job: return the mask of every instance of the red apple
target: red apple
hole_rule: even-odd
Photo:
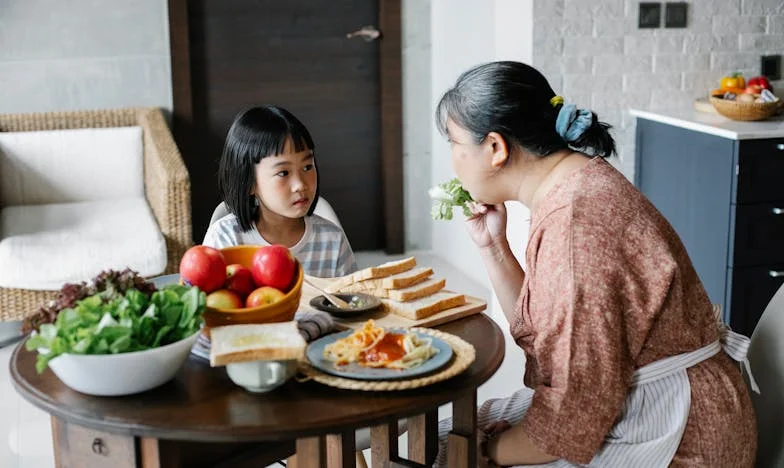
[[[255,283],[259,286],[269,286],[284,291],[288,291],[293,281],[296,268],[296,261],[289,249],[282,245],[272,245],[261,247],[253,254],[251,265],[251,270]]]
[[[241,298],[245,298],[256,288],[251,271],[246,267],[240,264],[231,264],[226,267],[226,279],[225,288],[234,292]]]
[[[273,304],[281,300],[285,295],[283,292],[275,288],[268,286],[264,286],[254,290],[247,298],[245,304],[246,307],[257,307],[261,305]]]
[[[209,294],[206,298],[206,303],[207,307],[218,309],[228,309],[243,308],[243,302],[236,293],[227,289],[220,289]]]
[[[745,89],[744,93],[747,94],[760,94],[763,88],[764,87],[758,84],[749,84]]]
[[[207,293],[214,291],[222,287],[226,278],[226,263],[222,253],[218,250],[211,247],[198,245],[187,250],[183,256],[179,268],[181,277],[186,283],[197,287]]]

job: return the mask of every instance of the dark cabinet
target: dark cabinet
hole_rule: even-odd
[[[680,236],[712,302],[722,305],[725,321],[736,331],[750,336],[767,304],[784,280],[784,137],[749,140],[735,140],[645,119],[637,118],[635,183],[671,223]]]

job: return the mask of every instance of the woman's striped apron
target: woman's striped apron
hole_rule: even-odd
[[[753,377],[746,357],[750,342],[748,338],[723,327],[720,340],[694,351],[666,358],[644,366],[634,373],[632,387],[625,401],[621,417],[608,434],[604,444],[588,466],[593,467],[612,467],[659,468],[668,466],[679,446],[689,415],[691,403],[691,392],[687,369],[719,353],[722,349],[734,360],[743,363],[753,391],[760,393]],[[503,419],[514,425],[520,423],[530,405],[534,391],[524,387],[508,398],[487,400],[478,411],[477,425],[480,429],[491,422]],[[439,423],[440,449],[434,467],[446,467],[446,437],[451,427],[451,419]],[[557,468],[581,466],[562,460],[542,465],[526,465],[526,467]]]

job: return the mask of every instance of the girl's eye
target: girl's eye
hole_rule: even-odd
[[[304,171],[307,172],[313,170],[314,166],[313,164],[308,164],[304,166]]]
[[[284,171],[286,170],[282,171],[281,171],[275,174],[275,176],[284,177],[288,175],[288,171]]]

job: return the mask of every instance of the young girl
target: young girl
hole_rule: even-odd
[[[343,230],[331,222],[313,213],[319,198],[318,175],[313,141],[309,132],[297,118],[285,109],[274,106],[248,108],[236,116],[229,130],[219,166],[219,189],[230,213],[212,224],[206,233],[203,245],[219,248],[247,244],[261,245],[280,244],[287,246],[302,265],[306,274],[319,277],[338,277],[357,270],[352,250]]]

